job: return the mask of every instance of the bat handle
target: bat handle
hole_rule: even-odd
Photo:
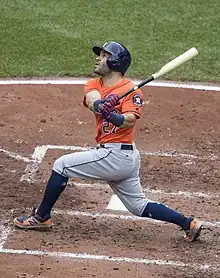
[[[154,80],[155,78],[152,76],[150,76],[145,80],[136,85],[132,88],[127,91],[119,96],[119,100],[123,98],[134,91],[135,91],[140,88],[144,86],[146,84]]]
[[[119,96],[118,98],[119,100],[123,98],[129,94],[137,89],[136,87],[138,86],[135,86],[133,87],[124,93],[120,95]]]

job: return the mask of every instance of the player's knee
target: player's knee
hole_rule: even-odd
[[[65,175],[64,171],[65,167],[65,165],[64,156],[62,156],[57,159],[56,160],[53,165],[53,170],[58,173],[62,175]]]
[[[136,216],[141,216],[140,212],[136,209],[132,209],[134,210],[130,210],[131,213]]]
[[[142,212],[139,208],[135,207],[129,207],[127,208],[129,212],[136,216],[141,216]]]
[[[68,177],[62,175],[58,173],[53,170],[52,171],[50,178],[48,182],[49,185],[50,183],[50,187],[53,188],[62,187],[60,186],[64,187],[66,186],[68,181]]]
[[[142,215],[142,213],[148,202],[148,200],[144,198],[141,198],[139,199],[134,202],[124,202],[124,204],[128,211],[132,214],[136,216],[141,217]]]

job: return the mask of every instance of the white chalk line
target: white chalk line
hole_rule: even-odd
[[[2,250],[3,249],[9,235],[11,231],[10,227],[3,224],[0,224],[0,250]]]
[[[0,152],[1,152],[8,156],[17,160],[22,160],[20,161],[28,162],[29,164],[30,160],[28,157],[26,157],[20,156],[19,154],[5,150],[1,148],[0,147]]]
[[[219,198],[220,196],[220,195],[209,193],[197,192],[181,191],[171,192],[167,192],[163,190],[146,189],[142,190],[146,193],[155,194],[155,195],[172,196],[181,196],[191,198],[196,198],[194,197],[203,198]],[[70,185],[70,186],[82,188],[101,188],[105,189],[109,188],[109,185],[105,183],[85,183],[73,182],[75,181],[67,183]],[[146,183],[143,187],[147,187]]]
[[[205,270],[206,269],[217,269],[219,265],[211,264],[192,264],[184,263],[179,261],[167,260],[161,260],[142,258],[117,257],[103,255],[96,255],[84,253],[59,252],[53,252],[37,250],[27,250],[11,249],[3,248],[10,232],[10,228],[1,224],[0,229],[1,233],[0,240],[0,253],[5,254],[29,255],[55,257],[58,258],[66,258],[82,260],[110,261],[121,263],[136,263],[150,265],[167,265],[175,267],[191,267],[195,269]],[[55,210],[54,212],[58,214],[68,215],[75,216],[85,216],[95,218],[99,217],[104,218],[115,218],[123,220],[133,220],[131,221],[147,220],[147,218],[144,218],[132,216],[110,214],[90,213],[86,212],[62,210]],[[206,224],[216,227],[216,224],[211,223],[207,222],[203,222]],[[164,223],[162,222],[149,219],[151,221],[159,223]],[[217,225],[220,226],[220,223]]]
[[[19,154],[15,153],[2,149],[0,151],[9,156],[17,160],[21,160],[28,163],[24,172],[24,173],[20,179],[20,181],[25,181],[29,183],[36,183],[35,176],[48,150],[51,149],[79,151],[86,151],[92,148],[88,148],[79,146],[45,145],[35,147],[34,152],[30,158],[21,156]],[[215,194],[199,192],[178,191],[176,192],[166,192],[162,190],[147,189],[145,192],[148,193],[164,195],[171,196],[183,196],[191,198],[197,197],[210,198],[218,198],[219,196]],[[149,156],[177,156],[191,158],[198,158],[197,156],[188,154],[183,154],[159,152],[142,152],[144,155]],[[108,186],[105,184],[91,184],[75,183],[71,183],[72,184],[79,187],[101,187]]]
[[[46,152],[50,149],[57,149],[77,151],[81,151],[88,150],[88,148],[86,148],[78,146],[65,146],[47,145],[43,145],[41,146],[37,146],[34,151],[34,152],[31,157],[32,161],[32,162],[28,164],[26,168],[24,173],[20,179],[20,181],[25,181],[31,183],[35,183],[35,176],[37,172],[39,169],[41,163],[42,163],[44,156],[45,158]]]
[[[29,164],[27,166],[24,173],[21,178],[20,181],[26,181],[30,183],[35,183],[35,176],[44,157],[49,149],[65,150],[80,151],[85,151],[90,149],[92,148],[77,146],[47,145],[43,145],[41,146],[37,146],[31,158],[32,158],[32,162]],[[140,153],[147,156],[168,157],[178,157],[192,159],[210,159],[212,160],[217,158],[217,157],[213,155],[208,157],[200,157],[190,154],[185,154],[173,152],[149,152],[141,151]]]
[[[99,218],[116,219],[128,221],[130,220],[133,221],[147,221],[151,223],[163,225],[168,224],[162,221],[156,220],[150,218],[146,218],[130,215],[113,214],[94,212],[85,212],[81,211],[65,210],[61,210],[57,209],[53,211],[55,212],[53,213],[63,215],[77,216],[81,216],[94,218]],[[204,226],[215,227],[220,227],[220,222],[217,222],[201,221],[202,222]]]
[[[91,78],[82,78],[62,79],[63,78],[51,79],[46,78],[44,79],[1,79],[0,81],[0,85],[53,85],[83,85]],[[195,83],[185,82],[163,81],[153,81],[149,83],[144,86],[157,87],[166,87],[173,88],[190,89],[206,91],[220,91],[220,86],[218,85],[213,84]],[[131,79],[134,83],[136,85],[142,81],[144,80],[133,80]]]
[[[140,153],[145,155],[148,156],[166,157],[176,157],[187,158],[192,159],[201,158],[203,157],[199,157],[195,155],[190,154],[186,154],[174,152],[152,152],[140,151]],[[214,159],[218,158],[215,156],[211,156],[210,157],[210,158]],[[209,157],[205,157],[208,158],[209,158]]]
[[[76,151],[85,151],[91,149],[91,148],[84,147],[78,146],[73,146],[51,145],[43,145],[41,146],[37,146],[32,156],[33,163],[28,164],[26,168],[24,173],[21,178],[20,181],[26,181],[32,183],[36,183],[35,178],[35,174],[36,174],[45,155],[48,150],[53,149],[67,150]],[[189,192],[185,191],[185,192],[181,191],[169,193],[167,193],[163,191],[158,190],[152,191],[154,190],[150,190],[145,192],[156,194],[163,194],[172,196],[181,195],[187,197],[193,198],[194,197],[198,197],[211,198],[216,197],[215,194],[208,194],[200,192]],[[172,157],[173,156],[177,156],[191,158],[198,158],[197,156],[189,154],[184,154],[160,152],[140,152],[143,154],[147,156],[168,156]]]
[[[30,183],[33,183],[35,179],[34,178],[44,157],[45,157],[47,151],[47,147],[43,146],[37,147],[39,146],[37,146],[34,151],[34,152],[31,157],[32,161],[27,165],[25,170],[24,173],[20,179],[20,181],[26,181]]]
[[[0,233],[1,231],[0,240],[0,253],[7,254],[30,255],[42,256],[46,256],[60,258],[67,258],[83,260],[111,261],[115,262],[130,263],[137,263],[149,265],[169,265],[175,267],[185,267],[189,266],[198,269],[210,269],[210,268],[214,269],[218,267],[218,265],[198,264],[189,264],[178,261],[166,260],[156,260],[137,258],[119,257],[115,257],[103,255],[95,255],[83,253],[78,253],[56,252],[52,252],[36,250],[22,250],[10,249],[4,248],[5,243],[10,233],[10,228],[4,225],[0,225]],[[58,214],[68,215],[75,216],[81,216],[92,217],[93,219],[98,218],[114,218],[122,220],[143,221],[147,220],[151,222],[163,224],[164,222],[159,221],[151,219],[138,217],[134,216],[124,215],[120,215],[100,213],[92,213],[76,211],[60,210],[53,211]],[[203,222],[204,225],[212,226],[216,227],[220,227],[220,222],[219,224],[207,222]]]
[[[178,261],[166,260],[144,259],[140,258],[118,257],[109,256],[103,255],[95,255],[83,253],[78,253],[56,252],[52,252],[36,250],[22,250],[10,249],[4,248],[5,243],[11,231],[9,226],[2,224],[0,227],[0,253],[7,254],[30,255],[42,256],[46,256],[60,258],[66,258],[82,260],[112,261],[120,263],[137,263],[149,265],[169,265],[175,267],[185,267],[189,266],[198,269],[210,269],[210,268],[214,269],[218,267],[217,265],[201,264],[189,264]],[[150,219],[132,216],[120,215],[111,214],[91,213],[86,212],[74,211],[55,210],[54,212],[58,214],[68,215],[75,216],[83,216],[95,218],[99,217],[100,218],[116,218],[122,220],[133,220],[131,221],[147,220],[156,223],[162,224],[163,222]],[[220,226],[220,222],[218,225],[208,222],[202,222],[205,224],[211,226]]]
[[[51,252],[47,251],[33,250],[25,250],[5,249],[1,249],[0,253],[9,254],[30,255],[41,256],[45,256],[59,258],[59,259],[64,258],[74,259],[81,260],[105,261],[108,261],[120,263],[135,263],[147,265],[154,265],[180,267],[188,267],[196,269],[204,270],[209,269],[213,269],[213,270],[218,268],[218,264],[214,265],[214,264],[195,264],[189,263],[191,264],[180,262],[181,261],[164,260],[146,259],[140,258],[118,257],[109,256],[103,255],[96,255],[84,253]]]

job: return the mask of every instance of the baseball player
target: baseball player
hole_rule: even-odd
[[[140,154],[134,142],[134,130],[136,122],[141,116],[143,105],[143,93],[139,89],[128,95],[119,101],[118,96],[133,87],[133,83],[124,77],[131,63],[131,56],[127,48],[118,42],[110,41],[101,46],[94,46],[92,49],[97,56],[94,71],[100,77],[87,82],[84,88],[84,106],[92,111],[95,116],[96,122],[96,135],[97,147],[87,151],[64,155],[57,159],[53,166],[52,172],[47,184],[42,201],[38,209],[34,209],[31,215],[22,217],[18,217],[14,219],[14,225],[23,229],[34,229],[51,227],[53,224],[51,217],[51,211],[58,198],[66,187],[69,178],[95,179],[106,181],[128,210],[133,214],[137,216],[150,218],[175,224],[182,228],[185,232],[185,237],[186,241],[191,242],[196,240],[200,234],[202,227],[202,223],[196,219],[182,215],[182,214],[169,208],[163,204],[151,201],[146,198],[142,190],[139,177],[140,161]]]

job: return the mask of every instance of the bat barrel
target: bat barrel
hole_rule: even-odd
[[[165,65],[157,72],[153,74],[154,79],[156,79],[165,74],[166,74],[174,69],[178,67],[184,63],[190,60],[197,55],[198,55],[198,50],[194,47],[192,47],[192,48],[180,55]]]

